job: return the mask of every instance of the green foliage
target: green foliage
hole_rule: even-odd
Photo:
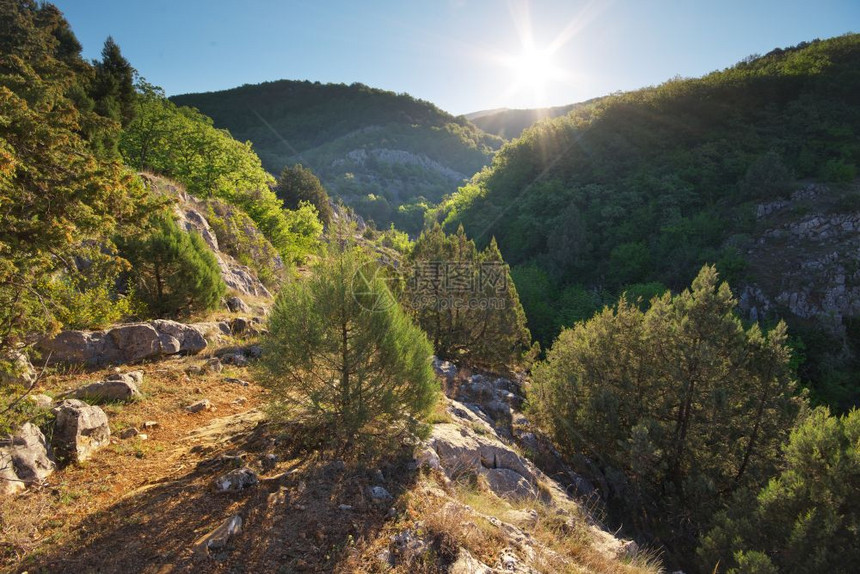
[[[122,134],[121,149],[125,161],[139,169],[147,169],[170,176],[186,186],[189,192],[201,197],[218,197],[242,209],[253,219],[257,227],[287,261],[300,261],[315,248],[322,228],[307,220],[311,212],[299,210],[295,213],[284,211],[282,201],[268,188],[275,181],[262,167],[249,142],[242,143],[233,139],[227,131],[214,128],[211,119],[191,108],[178,107],[164,97],[160,90],[143,82],[139,87],[136,117]]]
[[[328,194],[315,174],[309,169],[299,164],[289,167],[284,167],[274,188],[277,197],[282,200],[285,208],[293,210],[298,209],[302,202],[307,202],[315,207],[323,224],[328,225],[332,216],[332,210]]]
[[[504,372],[521,359],[531,344],[531,337],[526,324],[525,315],[510,273],[494,240],[483,252],[478,252],[473,241],[469,240],[461,227],[455,235],[447,236],[438,224],[424,232],[416,241],[409,259],[407,287],[404,293],[404,302],[430,337],[438,356]]]
[[[343,448],[377,446],[386,440],[396,438],[398,429],[414,427],[415,417],[426,415],[435,402],[438,386],[430,364],[432,349],[425,335],[397,305],[382,279],[377,265],[357,248],[348,245],[335,251],[315,265],[310,276],[288,282],[282,288],[269,319],[269,335],[263,340],[263,383],[274,392],[272,411],[280,419],[300,422],[314,429],[316,441]]]
[[[851,181],[860,162],[860,102],[856,96],[860,91],[860,34],[850,34],[773,52],[697,79],[676,79],[655,87],[614,95],[577,105],[565,116],[538,123],[497,153],[490,168],[481,172],[442,205],[439,216],[449,231],[462,224],[472,237],[495,238],[507,261],[514,267],[537,265],[548,275],[554,288],[543,290],[545,299],[527,303],[530,328],[544,344],[559,331],[547,309],[555,309],[558,290],[577,284],[590,292],[620,294],[631,284],[658,282],[677,292],[689,283],[704,263],[716,263],[725,279],[756,279],[745,266],[746,250],[731,244],[732,238],[748,236],[755,230],[754,203],[782,199],[799,178],[818,177],[837,182]],[[810,353],[810,362],[821,364],[830,358]],[[855,403],[860,395],[860,386],[851,391]]]
[[[272,287],[283,279],[285,266],[279,254],[268,240],[261,234],[253,220],[242,210],[221,200],[213,199],[207,202],[208,209],[207,220],[216,236],[220,250],[232,256],[238,261],[254,270],[258,277],[265,285]]]
[[[704,568],[709,571],[717,561],[731,573],[751,572],[846,573],[854,571],[860,558],[860,546],[857,542],[860,529],[860,505],[857,498],[857,489],[860,479],[860,411],[854,410],[841,417],[831,416],[827,408],[817,408],[795,428],[785,449],[783,469],[754,498],[742,497],[726,512],[721,513],[710,532],[702,540],[698,556]]]
[[[80,57],[80,47],[58,10],[53,5],[25,1],[0,3],[0,118],[0,243],[0,348],[13,345],[30,335],[58,329],[64,319],[87,324],[86,316],[91,316],[96,324],[109,317],[98,317],[98,307],[114,296],[103,293],[109,286],[97,280],[115,276],[122,267],[122,261],[110,255],[111,236],[134,226],[151,205],[140,182],[116,162],[104,158],[99,152],[98,133],[110,135],[119,125],[101,120],[88,106],[92,104],[80,90],[92,75],[92,68]]]
[[[185,232],[167,215],[155,219],[152,229],[143,236],[117,239],[121,254],[131,263],[133,282],[136,294],[147,307],[150,314],[157,317],[174,316],[215,308],[226,291],[226,286],[221,278],[218,263],[199,234]]]
[[[714,267],[704,267],[689,289],[674,297],[667,293],[654,300],[646,312],[622,298],[616,306],[562,332],[545,359],[532,369],[533,384],[529,399],[535,417],[554,437],[558,448],[569,455],[580,453],[595,458],[609,475],[622,473],[612,494],[636,527],[647,529],[682,554],[690,551],[688,539],[708,522],[732,492],[749,486],[758,487],[771,475],[779,459],[779,448],[788,433],[797,410],[784,323],[765,334],[755,325],[746,330],[733,312],[736,303],[726,282],[719,285]]]
[[[172,97],[177,104],[193,106],[213,118],[217,126],[226,128],[238,138],[252,140],[267,170],[277,174],[287,166],[300,163],[314,171],[330,194],[342,199],[363,217],[373,220],[380,229],[393,222],[401,229],[416,234],[422,229],[424,205],[438,203],[444,195],[453,193],[463,180],[486,165],[502,140],[484,133],[463,118],[455,118],[429,103],[404,95],[370,88],[361,84],[339,85],[285,80],[241,87],[225,91]],[[402,213],[397,206],[409,206]]]

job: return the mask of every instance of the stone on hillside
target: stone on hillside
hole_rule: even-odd
[[[165,320],[156,320],[151,322],[152,325],[159,333],[171,336],[179,342],[179,348],[177,352],[185,354],[196,354],[205,349],[208,345],[202,333],[193,326],[173,321]]]
[[[432,365],[437,376],[441,377],[448,383],[453,382],[456,376],[458,371],[456,366],[450,362],[442,360],[434,356],[432,360]]]
[[[36,394],[34,395],[28,395],[28,400],[38,408],[47,410],[53,408],[53,400],[51,397],[44,394]]]
[[[240,352],[225,354],[220,358],[222,363],[239,367],[243,367],[247,366],[248,362],[247,358],[244,354]]]
[[[423,446],[416,452],[414,459],[419,468],[423,467],[427,467],[433,470],[441,470],[439,455],[433,449],[428,446]]]
[[[392,499],[392,495],[382,486],[373,486],[369,488],[369,493],[372,500],[376,503],[383,503]]]
[[[0,449],[0,494],[13,494],[32,484],[40,482],[55,471],[56,466],[53,460],[44,436],[39,428],[32,423],[28,422],[23,425],[10,440],[8,446]]]
[[[494,469],[485,469],[482,474],[486,478],[489,488],[499,497],[518,500],[523,499],[533,499],[537,497],[537,492],[531,483],[520,474],[515,471],[505,468],[496,468]]]
[[[201,412],[207,410],[211,410],[212,408],[211,402],[207,399],[203,399],[190,405],[184,409],[190,413],[196,413]]]
[[[23,385],[28,386],[36,380],[36,371],[26,355],[18,351],[11,351],[4,354],[0,355],[0,385],[9,384]]]
[[[475,558],[469,551],[464,548],[460,548],[458,556],[455,562],[448,569],[449,574],[493,574],[493,569]]]
[[[119,348],[123,362],[134,362],[158,356],[163,352],[159,333],[152,325],[144,323],[117,326],[107,331],[107,335],[112,341],[118,350]]]
[[[246,335],[250,334],[251,324],[250,320],[244,317],[235,317],[230,323],[232,335],[240,335],[244,334]]]
[[[231,296],[226,299],[226,305],[228,309],[232,312],[241,313],[249,313],[250,309],[246,303],[242,299],[237,296]]]
[[[107,415],[98,406],[91,406],[76,399],[66,399],[55,408],[56,420],[53,439],[54,447],[58,454],[70,461],[79,462],[86,460],[98,449],[110,442],[110,432]]]
[[[207,370],[214,373],[219,373],[223,371],[223,366],[221,361],[218,357],[214,357],[207,360],[204,365]]]
[[[122,360],[122,354],[111,339],[102,331],[91,332],[87,331],[63,331],[53,338],[40,341],[38,346],[44,357],[52,363],[84,364],[90,366]]]
[[[137,429],[133,427],[130,427],[120,431],[119,436],[120,439],[127,439],[132,438],[140,434]]]
[[[251,469],[247,467],[233,470],[221,476],[215,480],[214,484],[216,492],[238,492],[244,489],[258,484],[259,480],[257,474]]]
[[[103,381],[89,384],[76,390],[70,395],[72,398],[96,401],[116,401],[129,402],[142,397],[142,396],[133,378],[127,375],[112,375],[113,378]]]
[[[227,519],[214,530],[198,539],[194,544],[193,551],[199,556],[208,556],[210,550],[218,550],[224,548],[232,537],[241,532],[242,526],[242,518],[238,515],[234,515]]]

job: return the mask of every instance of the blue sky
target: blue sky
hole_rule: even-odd
[[[149,82],[162,86],[169,95],[221,89],[283,78],[341,83],[357,82],[423,98],[454,114],[501,107],[531,107],[572,103],[618,91],[658,84],[677,75],[696,76],[731,65],[749,55],[810,40],[860,31],[860,0],[775,1],[694,0],[532,0],[401,0],[397,1],[211,0],[54,0],[72,24],[88,58],[97,58],[105,38],[111,34],[131,62]]]

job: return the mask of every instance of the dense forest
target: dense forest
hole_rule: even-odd
[[[825,182],[827,191],[815,206],[795,205],[795,216],[827,204],[827,214],[852,214],[858,209],[858,193],[852,185],[860,158],[860,95],[860,35],[846,35],[748,58],[734,66],[698,79],[675,78],[659,86],[611,96],[575,108],[568,116],[541,122],[499,152],[491,165],[448,201],[439,216],[451,230],[461,222],[470,236],[483,245],[495,237],[514,274],[533,334],[546,348],[562,327],[589,316],[626,290],[629,300],[648,299],[668,288],[676,291],[688,283],[702,264],[710,262],[736,287],[773,281],[777,289],[791,245],[753,266],[758,238],[765,230],[756,217],[758,204],[785,200],[808,181]],[[765,322],[782,315],[790,322],[804,382],[813,388],[815,399],[841,410],[857,403],[860,393],[857,329],[849,312],[835,329],[811,318],[794,317],[784,306],[774,305]],[[845,262],[848,286],[856,282],[854,258]]]
[[[452,116],[428,102],[359,84],[322,84],[318,82],[281,80],[216,92],[175,96],[171,100],[178,104],[196,108],[213,119],[217,127],[228,129],[237,139],[252,141],[266,169],[275,174],[296,163],[314,171],[331,195],[341,198],[361,215],[383,228],[392,223],[416,235],[424,225],[424,213],[487,164],[502,142],[500,138],[486,134],[464,119]]]

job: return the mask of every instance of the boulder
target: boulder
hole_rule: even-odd
[[[96,401],[114,401],[129,402],[141,398],[142,396],[133,377],[126,375],[111,375],[110,379],[103,381],[89,384],[74,391],[71,396],[72,398]]]
[[[196,354],[206,349],[208,345],[201,331],[195,328],[194,326],[167,320],[156,320],[151,322],[152,326],[161,334],[168,335],[176,339],[179,343],[179,348],[178,352],[185,354]]]
[[[106,333],[120,351],[123,362],[134,362],[162,355],[162,347],[160,334],[152,325],[143,323],[116,326]]]
[[[80,462],[89,459],[95,451],[109,443],[110,439],[110,432],[107,415],[99,407],[88,405],[77,399],[66,399],[55,408],[56,418],[53,440],[54,447],[58,454],[69,461]]]
[[[237,313],[249,313],[250,309],[246,303],[242,299],[237,296],[231,296],[226,299],[226,305],[229,311]]]
[[[12,384],[28,386],[35,381],[37,376],[34,368],[25,354],[15,350],[0,355],[0,385],[7,384]]]
[[[251,469],[247,467],[233,470],[219,477],[215,480],[214,485],[216,492],[231,493],[237,492],[258,484],[259,480],[257,474]]]
[[[454,381],[458,371],[457,367],[453,364],[451,362],[442,360],[434,356],[432,360],[432,365],[437,376],[444,379],[449,384]]]
[[[489,488],[499,497],[518,500],[523,499],[533,499],[537,497],[537,492],[533,485],[520,474],[515,471],[505,468],[497,468],[495,469],[485,469],[482,474],[486,478]]]
[[[193,551],[199,556],[208,556],[210,550],[218,550],[224,548],[232,537],[241,532],[242,524],[242,518],[238,515],[233,515],[227,519],[214,530],[198,539],[194,544]]]
[[[201,412],[207,410],[211,410],[212,408],[211,402],[207,399],[203,399],[190,405],[184,409],[190,413],[196,413]]]
[[[38,347],[51,364],[61,363],[80,364],[91,366],[121,360],[121,353],[112,340],[106,336],[105,332],[99,331],[94,332],[84,331],[63,331],[53,338],[39,342]]]
[[[36,425],[29,422],[24,424],[12,438],[8,447],[0,449],[0,493],[11,494],[24,489],[28,485],[40,482],[53,473],[56,467],[44,435]]]
[[[448,569],[449,574],[493,574],[493,569],[487,565],[481,562],[473,556],[469,551],[464,548],[460,548],[458,556],[455,562]]]
[[[433,448],[425,445],[416,452],[414,459],[418,467],[427,467],[433,470],[441,470],[440,460],[439,456]]]
[[[380,504],[388,501],[393,498],[391,494],[384,487],[380,486],[371,486],[368,491],[371,498],[373,502]]]
[[[36,394],[34,395],[28,395],[27,399],[39,409],[50,410],[53,406],[53,400],[51,397],[44,394]]]

